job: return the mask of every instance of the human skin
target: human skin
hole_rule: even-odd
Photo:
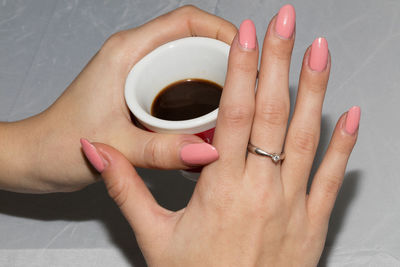
[[[193,7],[186,6],[159,17],[137,28],[116,33],[107,40],[98,52],[54,104],[40,114],[18,122],[0,122],[0,189],[20,192],[39,193],[76,191],[98,180],[100,176],[85,158],[80,147],[79,138],[84,136],[92,140],[109,144],[121,151],[135,166],[147,168],[172,169],[183,169],[206,164],[218,158],[218,154],[212,146],[204,143],[199,137],[192,135],[166,135],[147,132],[137,128],[132,124],[129,111],[125,102],[123,92],[126,78],[132,66],[144,56],[157,47],[170,41],[189,36],[201,36],[215,38],[230,44],[236,33],[236,26],[222,19]]]
[[[219,159],[204,167],[193,194],[186,208],[173,212],[159,206],[133,167],[120,152],[108,145],[99,143],[90,143],[85,139],[81,140],[84,151],[91,162],[94,154],[99,161],[97,168],[104,180],[110,196],[114,199],[134,231],[139,245],[149,266],[316,266],[322,253],[326,237],[330,215],[343,179],[347,162],[357,138],[360,115],[360,107],[353,106],[339,118],[326,153],[312,181],[310,191],[307,193],[307,185],[320,136],[322,106],[327,86],[331,62],[326,40],[318,37],[306,51],[304,56],[293,117],[288,126],[289,108],[290,104],[288,82],[290,61],[295,37],[294,28],[294,8],[285,6],[282,12],[271,20],[264,40],[256,92],[258,53],[254,24],[248,20],[244,21],[231,46],[227,76],[221,100],[213,144],[219,152]],[[246,156],[248,141],[269,152],[286,152],[286,159],[275,164],[271,159],[250,153]],[[279,21],[293,21],[293,25],[276,25],[278,16],[292,16],[290,20],[279,19]]]

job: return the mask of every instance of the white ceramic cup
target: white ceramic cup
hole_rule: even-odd
[[[127,78],[125,86],[125,98],[129,108],[137,120],[146,128],[151,131],[162,133],[200,134],[214,128],[215,127],[218,109],[211,112],[203,116],[187,120],[177,121],[162,120],[151,115],[151,106],[158,93],[167,86],[177,81],[192,78],[197,78],[209,80],[215,82],[223,87],[225,80],[229,51],[229,45],[221,41],[215,39],[200,37],[188,37],[167,43],[157,48],[144,57],[134,65]]]
[[[218,113],[218,109],[200,117],[187,120],[177,121],[172,121],[160,119],[151,115],[151,107],[154,100],[160,91],[169,85],[177,81],[193,78],[205,79],[215,82],[223,87],[225,80],[230,46],[223,42],[215,39],[200,37],[188,37],[167,43],[155,49],[144,57],[134,65],[127,78],[125,86],[125,99],[129,108],[139,123],[147,129],[154,132],[166,133],[194,134],[199,136],[208,143],[211,143]]]

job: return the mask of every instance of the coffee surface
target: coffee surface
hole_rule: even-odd
[[[202,116],[218,108],[222,90],[221,86],[213,82],[202,79],[186,79],[170,84],[159,93],[154,100],[151,109],[151,114],[156,117],[161,119],[175,121],[191,119]]]

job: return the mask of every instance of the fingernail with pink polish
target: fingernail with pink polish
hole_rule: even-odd
[[[279,36],[280,36],[287,39],[291,38],[293,34],[295,26],[295,21],[296,17],[295,10],[293,6],[289,4],[285,5],[279,10],[275,24],[275,30]]]
[[[324,70],[326,68],[328,57],[328,44],[326,39],[322,37],[318,37],[320,38],[315,39],[313,43],[311,48],[309,61],[309,65],[312,70],[320,72]]]
[[[353,135],[357,130],[359,126],[360,117],[361,113],[361,110],[359,106],[352,106],[354,107],[350,108],[347,114],[347,115],[345,123],[345,130],[348,134]]]
[[[247,19],[242,22],[239,29],[239,42],[242,47],[246,49],[255,49],[256,45],[256,31],[254,23],[251,20]]]
[[[80,139],[80,140],[83,151],[85,155],[89,161],[98,172],[100,173],[105,169],[106,165],[106,161],[98,152],[94,145],[92,144],[87,140],[83,138]]]
[[[186,145],[182,148],[180,152],[180,156],[182,160],[186,165],[191,166],[204,165],[212,162],[218,159],[219,156],[217,151],[216,148],[209,144],[205,143],[198,143],[196,144],[190,144]]]

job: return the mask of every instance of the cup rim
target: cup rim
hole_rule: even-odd
[[[146,55],[133,66],[127,77],[125,84],[125,90],[124,92],[125,100],[131,112],[141,124],[150,130],[159,132],[166,131],[170,132],[173,131],[179,131],[183,133],[188,130],[197,129],[194,133],[198,133],[209,129],[215,127],[215,123],[218,115],[219,108],[209,113],[199,117],[187,120],[173,121],[165,120],[157,118],[149,114],[143,109],[135,97],[129,97],[129,93],[137,80],[141,75],[147,63],[160,54],[173,47],[182,46],[200,45],[217,49],[226,54],[228,59],[230,46],[222,41],[216,39],[204,37],[187,37],[179,39],[164,44],[156,48],[148,54]]]

